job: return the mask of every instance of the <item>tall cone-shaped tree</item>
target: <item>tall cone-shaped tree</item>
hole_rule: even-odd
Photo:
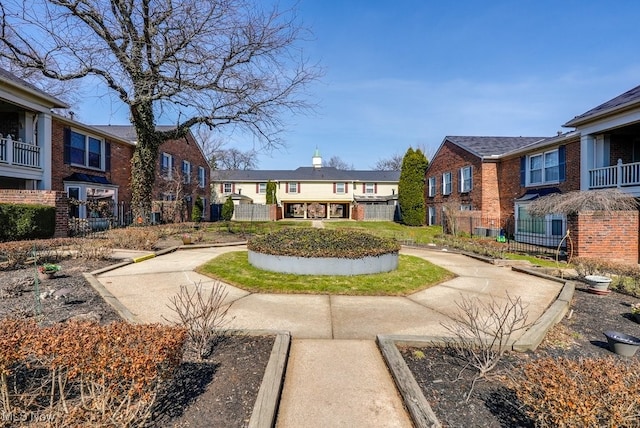
[[[253,0],[50,0],[1,0],[0,5],[0,57],[22,68],[39,71],[44,77],[61,81],[84,79],[92,86],[104,86],[106,93],[113,94],[128,108],[130,119],[137,133],[137,142],[132,162],[132,203],[135,216],[145,222],[149,220],[159,147],[165,140],[183,138],[191,127],[205,125],[211,129],[225,125],[240,126],[256,135],[265,149],[280,146],[279,134],[284,128],[280,113],[300,112],[311,106],[299,96],[306,85],[319,77],[319,69],[308,64],[298,45],[304,29],[295,22],[295,10],[263,9],[263,3]],[[175,124],[175,130],[159,132],[155,126],[160,118]]]
[[[398,199],[400,207],[402,222],[407,225],[412,226],[417,226],[424,225],[426,221],[425,197],[424,193],[425,187],[425,173],[428,166],[428,161],[420,149],[415,150],[410,147],[407,151],[403,159],[398,188]]]

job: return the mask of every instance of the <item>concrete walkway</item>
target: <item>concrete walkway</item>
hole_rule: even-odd
[[[259,330],[283,330],[291,332],[293,338],[277,422],[277,427],[408,427],[412,425],[374,341],[376,335],[447,335],[447,330],[442,326],[457,309],[456,302],[463,297],[476,297],[482,301],[499,300],[520,296],[528,308],[530,321],[536,320],[554,300],[562,287],[560,283],[520,273],[457,254],[425,249],[403,248],[401,252],[426,259],[455,273],[458,277],[406,297],[362,297],[348,296],[255,294],[230,286],[226,286],[231,328]],[[96,278],[141,322],[165,322],[174,318],[168,304],[181,285],[192,286],[197,282],[208,288],[213,286],[212,280],[194,272],[194,268],[224,252],[246,250],[244,246],[200,248],[174,252],[100,274]]]

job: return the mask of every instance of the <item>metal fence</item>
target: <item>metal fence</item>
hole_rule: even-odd
[[[69,220],[69,236],[94,237],[102,235],[106,230],[128,226],[133,223],[133,216],[130,204],[124,203],[119,203],[116,207],[116,215],[108,217],[97,217],[79,218],[71,217]]]
[[[560,217],[556,218],[552,217],[538,218],[520,218],[516,221],[513,216],[503,219],[470,214],[465,216],[458,216],[453,219],[444,217],[443,229],[446,233],[474,237],[472,238],[497,240],[508,244],[509,251],[533,254],[554,254],[558,248],[565,251],[567,243],[565,239],[566,231],[566,220]]]

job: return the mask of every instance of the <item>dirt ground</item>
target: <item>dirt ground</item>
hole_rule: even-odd
[[[512,391],[502,385],[499,375],[508,375],[510,371],[533,358],[546,356],[575,358],[611,356],[615,358],[639,360],[640,352],[633,357],[621,357],[610,351],[603,331],[612,330],[640,337],[640,325],[633,320],[630,314],[630,304],[640,301],[636,298],[613,292],[605,297],[586,292],[586,288],[577,287],[571,306],[570,318],[566,317],[551,330],[541,345],[535,352],[521,354],[517,353],[509,354],[494,372],[497,376],[476,383],[470,400],[465,402],[466,394],[470,390],[474,372],[470,369],[465,369],[462,363],[441,350],[430,348],[400,348],[401,352],[424,394],[442,424],[448,427],[527,427],[534,426],[524,413]]]
[[[250,336],[234,335],[218,343],[211,358],[204,362],[198,362],[187,353],[176,377],[159,400],[151,427],[242,427],[248,424],[271,350],[274,338],[269,336]],[[119,320],[119,316],[94,290],[85,280],[82,274],[114,263],[107,261],[89,261],[68,259],[59,263],[62,268],[53,279],[46,279],[34,284],[37,273],[35,266],[13,271],[0,271],[0,318],[27,318],[36,317],[44,326],[72,319],[92,320],[103,323]],[[64,295],[57,298],[48,295],[57,292]]]

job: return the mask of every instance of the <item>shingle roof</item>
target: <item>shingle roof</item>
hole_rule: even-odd
[[[45,92],[36,86],[30,83],[25,80],[18,77],[12,73],[7,70],[0,68],[0,80],[10,81],[13,85],[17,85],[21,86],[29,91],[34,93],[42,98],[49,100],[54,108],[67,108],[69,107],[66,103],[51,95]]]
[[[500,156],[546,139],[548,137],[500,137],[478,136],[446,136],[445,140],[457,145],[462,148],[479,157]]]
[[[133,142],[137,141],[137,135],[134,126],[130,125],[91,125],[92,127],[107,133],[126,140]],[[165,125],[160,126],[156,126],[156,130],[161,131],[166,131],[174,129],[176,127]]]
[[[604,115],[614,112],[623,108],[638,104],[640,103],[640,85],[630,90],[609,100],[586,112],[573,118],[564,125],[566,127],[574,127],[580,124]]]
[[[256,182],[297,180],[298,181],[334,181],[338,180],[366,182],[394,182],[399,181],[400,171],[379,171],[339,170],[334,167],[323,167],[319,168],[307,167],[300,167],[294,170],[218,170],[212,171],[212,176],[214,181]]]

